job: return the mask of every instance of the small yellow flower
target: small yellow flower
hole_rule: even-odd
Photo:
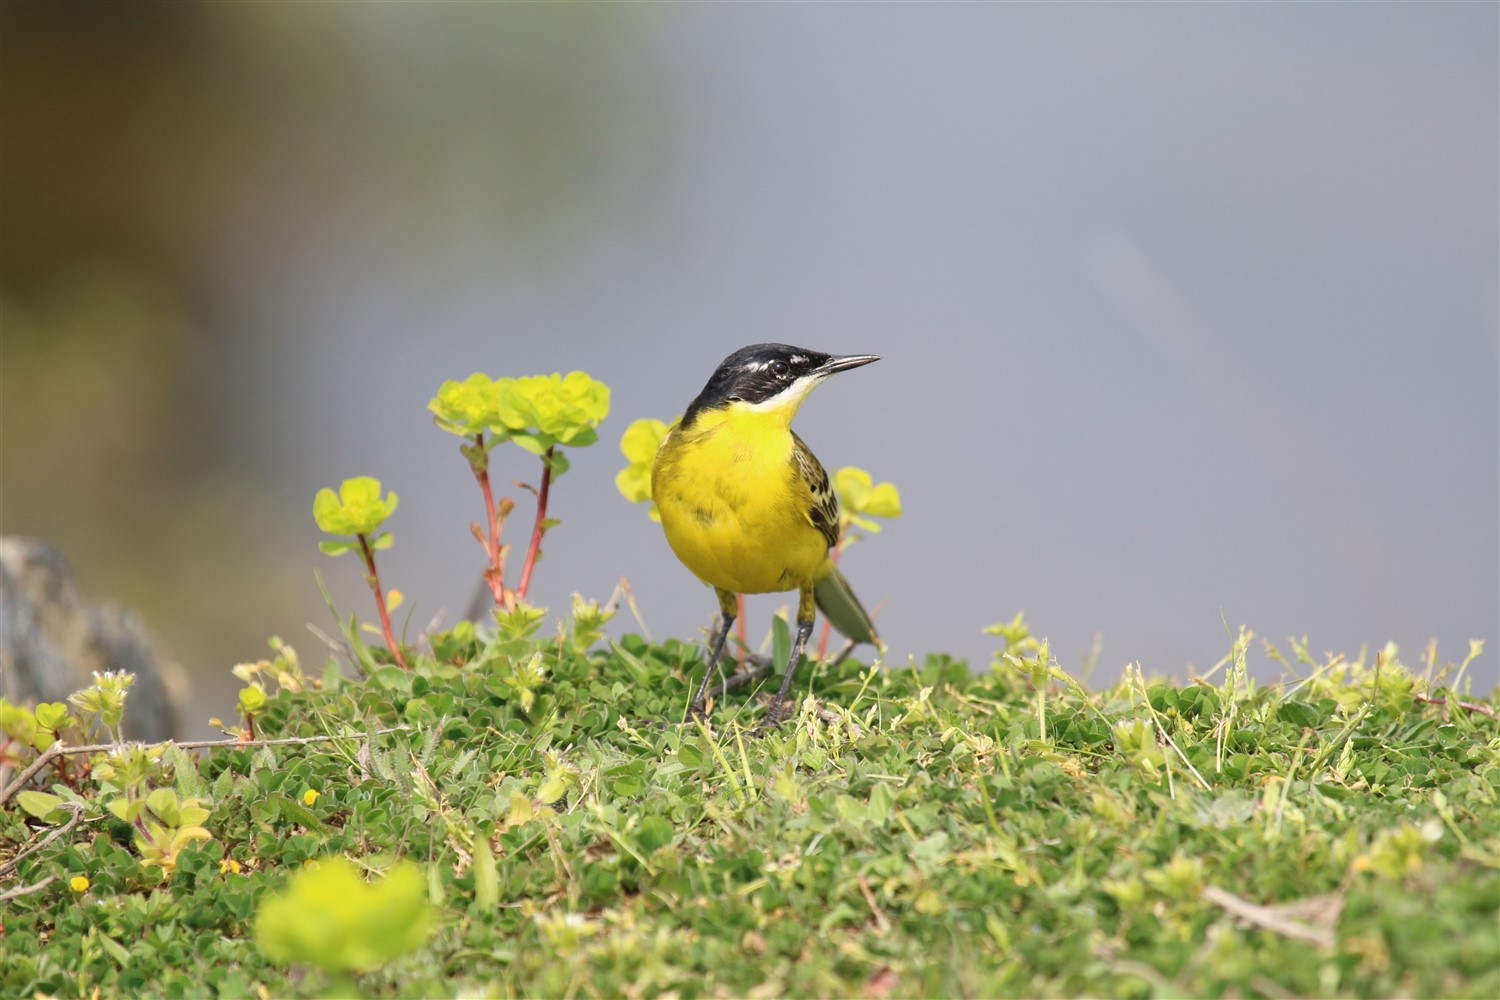
[[[240,863],[236,860],[231,858],[227,858],[221,861],[220,868],[221,874],[229,873],[240,874],[242,870]]]
[[[304,805],[309,807],[313,806],[321,794],[317,789],[309,788],[304,792],[303,799]]]
[[[91,884],[89,879],[82,875],[76,875],[70,879],[69,885],[75,893],[81,893],[85,892],[89,889]]]

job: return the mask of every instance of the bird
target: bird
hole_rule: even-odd
[[[737,616],[736,594],[798,592],[797,633],[779,689],[755,731],[764,732],[777,725],[795,671],[813,629],[815,605],[840,633],[857,642],[881,643],[870,617],[829,555],[839,538],[839,503],[823,465],[789,425],[810,391],[832,376],[880,360],[875,354],[834,355],[778,343],[745,346],[726,357],[663,440],[652,464],[651,490],[670,549],[689,570],[716,592],[721,620],[711,639],[705,677],[689,707],[689,718],[704,719],[707,693],[728,634]]]

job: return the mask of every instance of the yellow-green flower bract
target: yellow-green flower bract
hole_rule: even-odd
[[[256,945],[271,960],[285,964],[308,963],[331,972],[365,971],[421,946],[427,939],[432,921],[425,879],[418,867],[410,862],[399,862],[380,879],[367,883],[353,864],[343,857],[331,857],[296,874],[287,889],[264,900],[255,918]]]
[[[652,520],[660,522],[660,516],[655,504],[651,499],[651,475],[655,456],[664,437],[680,418],[676,418],[669,424],[648,417],[634,421],[625,431],[620,442],[620,449],[629,464],[616,475],[616,486],[620,493],[631,503],[649,502],[648,513]]]
[[[381,499],[381,482],[373,477],[361,476],[344,480],[337,494],[330,488],[320,489],[314,499],[313,514],[318,527],[326,533],[336,535],[370,535],[396,510],[398,498],[394,490]]]

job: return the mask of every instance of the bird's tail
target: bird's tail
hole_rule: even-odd
[[[815,598],[817,606],[834,628],[851,640],[878,645],[882,645],[871,618],[859,601],[840,570],[835,566],[828,575],[815,585]]]

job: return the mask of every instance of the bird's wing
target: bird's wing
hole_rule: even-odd
[[[793,433],[794,455],[798,473],[810,492],[811,504],[809,511],[809,520],[823,535],[831,547],[837,543],[839,528],[839,502],[824,468],[806,444]]]

